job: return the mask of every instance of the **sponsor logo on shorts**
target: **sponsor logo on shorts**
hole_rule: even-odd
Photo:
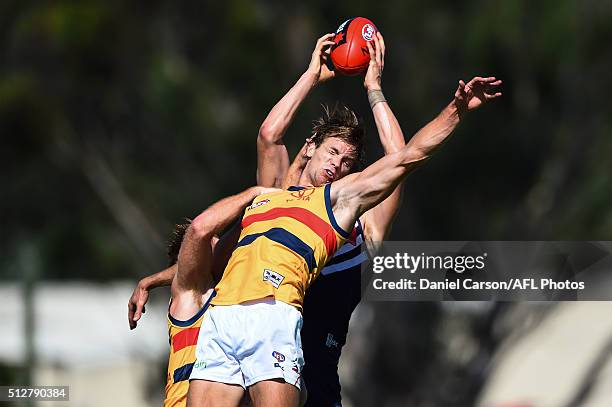
[[[206,368],[207,366],[206,362],[204,361],[198,361],[194,364],[194,368],[197,369]]]
[[[270,202],[270,200],[269,199],[265,199],[263,200],[258,202],[251,205],[247,207],[248,212],[249,211],[256,208],[260,206],[262,206]]]
[[[263,274],[263,280],[264,282],[268,282],[274,286],[275,288],[279,288],[280,284],[281,284],[285,277],[282,275],[272,270],[268,269],[264,269]]]
[[[281,356],[282,356],[282,360],[277,358],[278,362],[275,362],[273,366],[279,368],[284,372],[286,367],[289,368],[298,375],[298,377],[301,375],[299,365],[296,358],[286,363],[282,363],[285,361],[285,356],[277,352],[273,352],[273,356],[275,356],[275,353]]]
[[[273,350],[272,355],[280,364],[280,362],[284,362],[286,358],[285,357],[282,353],[275,351],[274,352]]]
[[[374,27],[370,24],[365,24],[362,28],[362,36],[366,41],[370,41],[372,40],[375,33],[375,31]]]

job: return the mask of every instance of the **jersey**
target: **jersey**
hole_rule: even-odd
[[[261,195],[246,209],[242,219],[242,230],[236,247],[229,260],[221,280],[216,288],[217,294],[212,303],[216,305],[231,305],[273,296],[277,300],[291,305],[301,310],[305,291],[319,274],[323,267],[336,251],[351,235],[338,225],[333,214],[330,196],[331,183],[324,186],[314,188],[292,187],[287,190]]]
[[[321,276],[313,283],[306,294],[304,302],[303,325],[301,336],[305,365],[302,374],[308,390],[308,398],[305,406],[329,407],[341,405],[341,389],[338,372],[338,366],[342,349],[346,342],[351,315],[361,299],[361,265],[369,259],[363,243],[364,239],[362,226],[359,221],[356,226],[357,234],[355,244],[347,243],[342,246],[321,272]]]
[[[211,296],[200,310],[191,318],[185,321],[178,320],[174,318],[168,312],[168,330],[170,350],[165,391],[164,407],[181,407],[186,406],[189,386],[189,378],[196,359],[195,351],[201,325],[204,314],[208,307],[210,302],[215,295],[214,290]]]

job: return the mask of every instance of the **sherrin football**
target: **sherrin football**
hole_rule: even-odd
[[[342,74],[350,76],[357,75],[363,72],[367,69],[370,60],[367,43],[373,40],[378,30],[372,21],[363,17],[356,17],[347,20],[339,26],[333,39],[335,43],[332,47],[331,52],[331,58],[336,70]]]

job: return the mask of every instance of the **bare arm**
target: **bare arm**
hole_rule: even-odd
[[[371,255],[376,250],[375,243],[382,241],[389,231],[401,203],[401,184],[399,184],[386,199],[363,214],[361,218],[364,229],[364,235],[367,247]],[[401,150],[405,145],[404,135],[398,122],[387,101],[383,100],[374,104],[372,110],[379,136],[385,155],[395,153]],[[385,45],[382,35],[378,32],[374,38],[374,47],[368,42],[368,47],[370,54],[370,64],[364,82],[370,100],[375,102],[377,94],[382,96],[381,78],[384,67]]]
[[[152,289],[159,287],[170,285],[173,279],[177,269],[177,265],[175,264],[162,271],[146,277],[140,280],[133,292],[128,303],[128,320],[130,329],[134,329],[137,327],[137,323],[145,311],[145,305],[148,300],[149,292]]]
[[[145,306],[148,300],[150,291],[156,288],[166,286],[171,286],[178,269],[178,264],[176,263],[160,272],[151,275],[144,278],[139,281],[128,302],[128,321],[131,330],[137,328],[137,323],[145,312]],[[238,239],[240,232],[240,223],[236,222],[234,226],[222,236],[214,246],[214,251],[212,263],[212,275],[215,282],[220,279]]]
[[[467,84],[460,80],[454,99],[440,114],[438,124],[430,127],[427,132],[418,132],[403,149],[396,153],[385,156],[360,173],[350,175],[332,184],[331,198],[337,223],[347,231],[356,218],[389,196],[404,178],[420,163],[430,157],[433,153],[448,137],[459,121],[463,113],[477,108],[487,101],[502,95],[496,91],[501,82],[493,77],[486,78],[476,77]]]
[[[210,287],[213,279],[211,270],[212,252],[211,241],[215,235],[225,228],[240,215],[246,206],[256,197],[269,189],[258,187],[252,187],[238,194],[222,199],[211,206],[195,218],[187,230],[178,256],[178,270],[172,285],[173,296],[185,290],[201,293]]]
[[[180,319],[190,318],[203,306],[204,296],[213,289],[214,284],[213,273],[213,260],[212,245],[217,233],[229,225],[256,196],[269,190],[262,187],[253,187],[233,196],[221,200],[211,206],[195,218],[187,230],[180,249],[178,259],[178,269],[171,286],[172,301],[169,312],[174,317]]]
[[[334,73],[327,68],[325,64],[329,54],[329,47],[335,43],[330,40],[334,34],[327,34],[318,39],[307,71],[299,78],[297,82],[270,111],[260,128],[257,140],[258,165],[257,172],[257,184],[272,187],[280,187],[289,167],[289,157],[283,138],[299,107],[314,86],[333,77]]]

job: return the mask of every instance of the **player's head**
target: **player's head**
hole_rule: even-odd
[[[185,234],[187,230],[191,224],[192,220],[187,218],[185,218],[186,223],[180,224],[175,225],[174,229],[171,235],[167,245],[167,256],[169,264],[167,265],[171,266],[177,263],[181,245],[184,239]],[[211,247],[214,252],[215,246],[219,239],[216,235],[211,238]]]
[[[315,187],[337,180],[359,168],[364,159],[364,142],[365,130],[362,122],[352,110],[345,106],[336,104],[332,109],[323,105],[323,115],[313,122],[312,137],[312,144],[306,152],[310,159],[303,171]]]

